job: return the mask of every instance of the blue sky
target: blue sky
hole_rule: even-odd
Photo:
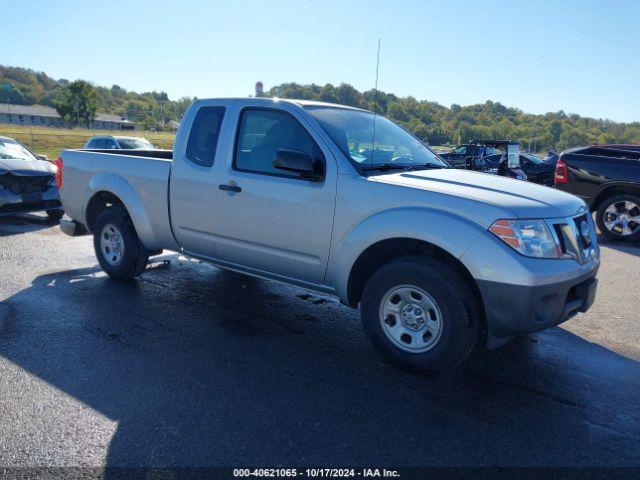
[[[182,96],[243,96],[252,93],[255,81],[262,80],[266,88],[287,81],[322,84],[348,82],[362,91],[373,87],[377,38],[382,40],[379,88],[384,91],[436,101],[445,105],[478,103],[490,99],[534,113],[560,110],[619,121],[640,121],[640,0],[437,0],[195,1],[181,1],[0,0],[3,21],[0,45],[0,64],[33,68],[56,78],[83,79],[105,86],[116,84],[133,91],[165,90],[172,99]]]

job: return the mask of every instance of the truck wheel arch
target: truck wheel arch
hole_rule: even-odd
[[[347,295],[349,304],[355,308],[359,303],[367,281],[379,268],[391,261],[402,257],[414,255],[427,255],[445,262],[459,272],[469,285],[475,298],[483,323],[485,318],[485,310],[481,294],[473,277],[464,264],[454,256],[442,248],[432,243],[419,239],[403,237],[404,238],[390,238],[379,241],[369,246],[358,257],[351,268],[347,285]]]
[[[86,226],[89,231],[93,231],[95,222],[99,214],[105,209],[113,206],[120,205],[126,210],[126,207],[120,198],[108,191],[99,191],[93,195],[87,204],[85,217],[86,219]]]
[[[91,231],[96,218],[103,209],[115,205],[120,205],[125,209],[131,220],[135,230],[143,245],[152,251],[157,248],[152,227],[143,204],[133,189],[122,177],[109,173],[98,175],[92,179],[88,186],[84,211],[85,215],[85,226]]]

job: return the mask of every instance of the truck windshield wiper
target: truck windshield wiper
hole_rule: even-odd
[[[378,170],[382,171],[389,170],[411,170],[434,169],[445,168],[445,165],[427,164],[397,164],[392,162],[390,163],[371,164],[361,167],[365,171]]]

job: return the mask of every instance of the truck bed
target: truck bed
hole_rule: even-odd
[[[169,181],[172,162],[172,152],[164,150],[145,151],[137,150],[66,150],[61,153],[63,164],[63,182],[60,194],[67,213],[70,217],[88,227],[85,215],[88,203],[97,192],[107,191],[119,196],[127,196],[121,199],[128,205],[130,214],[137,232],[144,245],[150,249],[167,248],[175,244],[170,224],[168,199]]]

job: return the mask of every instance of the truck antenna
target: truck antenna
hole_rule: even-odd
[[[382,40],[378,39],[375,80],[374,91],[374,107],[373,112],[374,114],[373,121],[372,149],[370,162],[373,163],[374,158],[375,154],[375,146],[376,124],[376,120],[378,101],[378,89],[379,69],[380,55],[381,41]]]

